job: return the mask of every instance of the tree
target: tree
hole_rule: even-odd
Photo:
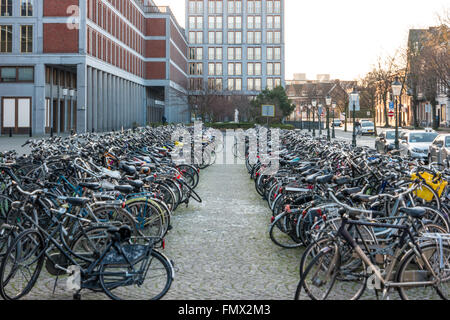
[[[276,113],[276,118],[280,120],[285,117],[289,116],[295,109],[296,107],[288,97],[285,90],[282,86],[278,86],[272,90],[266,89],[259,94],[251,103],[254,109],[261,110],[261,106],[265,104],[271,104],[275,105]]]

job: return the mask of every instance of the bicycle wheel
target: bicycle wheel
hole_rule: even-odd
[[[314,300],[357,300],[363,293],[366,287],[366,282],[367,278],[364,264],[358,272],[354,270],[347,270],[341,266],[341,261],[339,249],[337,245],[333,244],[322,249],[312,260],[303,273],[296,292],[295,299],[298,300],[301,298],[301,289],[304,288],[308,296]]]
[[[399,265],[396,282],[417,282],[419,285],[408,287],[400,287],[398,290],[400,297],[405,300],[428,300],[443,299],[448,300],[450,296],[450,246],[444,242],[442,246],[442,257],[441,254],[439,244],[427,242],[421,245],[421,249],[423,253],[428,260],[432,268],[440,279],[435,279],[431,273],[425,266],[423,259],[419,257],[411,250],[405,254]],[[436,285],[425,285],[420,282],[439,280]]]
[[[19,299],[30,292],[37,280],[41,272],[45,256],[43,253],[44,249],[44,241],[40,233],[35,230],[30,229],[21,233],[13,242],[6,252],[0,267],[0,295],[6,300],[14,300]]]
[[[169,290],[173,281],[174,273],[172,265],[166,257],[157,251],[152,250],[148,257],[142,259],[135,263],[126,265],[120,265],[104,264],[100,269],[100,274],[99,279],[102,287],[106,295],[112,299],[117,300],[160,300]]]
[[[284,248],[294,248],[302,246],[303,244],[296,234],[296,226],[297,220],[292,214],[285,212],[278,216],[273,222],[270,226],[269,231],[269,235],[272,241],[277,245]]]

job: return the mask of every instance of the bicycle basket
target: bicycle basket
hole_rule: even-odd
[[[442,194],[448,184],[449,183],[441,178],[440,178],[436,181],[437,180],[433,181],[433,175],[427,172],[421,172],[420,174],[425,180],[428,185],[436,191],[440,198]],[[428,190],[428,189],[420,187],[421,188],[419,188],[413,192],[416,196],[428,202],[432,201],[433,197],[433,193]],[[415,173],[411,175],[411,180],[418,180],[419,178]]]
[[[130,263],[134,264],[141,260],[146,256],[150,249],[149,245],[128,244],[122,246],[123,251],[124,255],[123,255],[113,248],[111,250],[104,258],[101,263],[107,265],[121,265],[128,264],[124,256],[125,255]]]

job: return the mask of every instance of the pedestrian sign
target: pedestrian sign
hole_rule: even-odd
[[[262,116],[267,117],[275,117],[275,106],[273,105],[262,105]]]

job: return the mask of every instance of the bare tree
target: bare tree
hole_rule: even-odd
[[[361,107],[370,110],[373,116],[373,120],[375,131],[375,135],[377,135],[376,118],[376,113],[377,91],[377,81],[376,72],[372,71],[367,74],[364,78],[360,80],[360,99]]]

